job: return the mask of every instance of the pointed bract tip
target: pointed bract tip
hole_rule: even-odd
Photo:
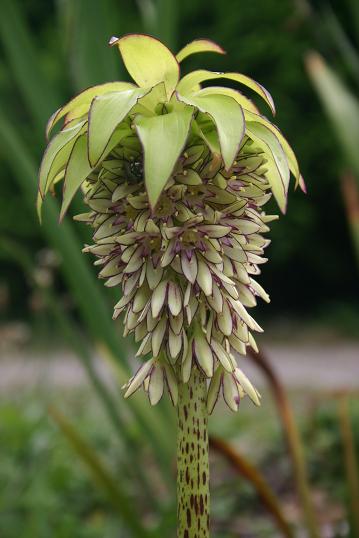
[[[112,36],[109,41],[108,44],[111,47],[115,45],[119,40],[121,38],[115,37],[117,36]]]

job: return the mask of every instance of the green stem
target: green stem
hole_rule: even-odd
[[[187,384],[181,383],[179,389],[178,412],[177,461],[177,495],[178,521],[177,538],[209,538],[209,508],[210,504],[209,483],[209,468],[208,415],[206,405],[206,377],[195,367]]]

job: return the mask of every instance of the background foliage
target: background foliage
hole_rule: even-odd
[[[295,0],[259,0],[255,3],[233,0],[54,0],[2,0],[0,24],[0,177],[2,192],[0,199],[0,331],[11,320],[25,320],[46,350],[51,346],[71,346],[84,367],[90,383],[84,393],[67,391],[15,392],[0,399],[0,535],[10,538],[55,538],[171,535],[174,524],[174,484],[171,472],[175,437],[173,412],[165,402],[152,411],[140,397],[124,403],[119,388],[126,375],[129,345],[122,342],[120,330],[110,319],[115,294],[98,283],[90,259],[79,252],[89,232],[67,218],[60,227],[57,222],[58,206],[56,199],[46,201],[44,225],[40,228],[34,209],[37,181],[37,168],[45,144],[44,129],[48,116],[79,90],[90,85],[126,77],[117,52],[106,45],[110,36],[133,32],[147,32],[157,36],[175,50],[198,36],[213,38],[229,52],[225,57],[207,55],[187,61],[186,70],[200,65],[215,70],[239,70],[257,79],[271,91],[279,111],[276,120],[296,151],[310,195],[291,192],[288,214],[273,226],[269,256],[272,262],[265,267],[261,281],[272,296],[271,307],[259,307],[260,317],[269,317],[283,327],[291,319],[290,335],[300,336],[302,324],[316,334],[321,322],[330,327],[330,333],[357,336],[359,291],[353,235],[359,227],[342,199],[341,178],[352,163],[334,126],[337,120],[325,116],[316,88],[325,104],[324,86],[314,81],[321,73],[304,61],[311,49],[320,51],[339,85],[355,96],[358,92],[359,11],[354,0],[338,2]],[[311,538],[318,537],[322,514],[338,514],[332,536],[355,536],[359,502],[358,483],[350,479],[357,475],[358,411],[356,402],[348,407],[346,394],[332,394],[297,402],[294,414],[289,399],[271,371],[266,369],[264,356],[261,368],[265,371],[277,406],[255,415],[245,405],[238,417],[212,420],[212,432],[236,444],[237,435],[243,455],[225,445],[221,453],[214,452],[214,526],[220,538],[244,535],[272,536],[275,524],[283,536],[293,536],[293,528],[306,527]],[[93,364],[93,348],[111,365],[113,385],[106,385]],[[313,509],[313,492],[322,495],[326,498]],[[233,469],[249,479],[239,481]],[[298,429],[293,415],[299,413],[301,418]],[[73,212],[79,212],[81,202],[77,199]],[[352,113],[354,130],[359,125]]]

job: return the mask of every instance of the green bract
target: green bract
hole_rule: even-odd
[[[297,162],[293,152],[277,128],[264,117],[259,115],[257,107],[246,97],[236,90],[219,86],[200,88],[202,83],[212,80],[227,79],[248,87],[262,97],[274,114],[275,110],[272,98],[267,90],[261,85],[247,76],[237,73],[215,73],[204,70],[195,71],[186,75],[181,79],[179,63],[191,54],[206,52],[224,53],[223,49],[213,42],[204,39],[196,40],[186,46],[175,56],[160,41],[149,36],[135,34],[109,40],[111,46],[117,46],[127,69],[136,84],[121,82],[111,82],[89,88],[74,98],[66,105],[55,112],[48,122],[47,131],[48,136],[56,123],[64,118],[62,130],[50,141],[41,165],[39,187],[39,209],[43,198],[57,180],[64,179],[64,197],[61,215],[63,216],[73,196],[91,171],[98,167],[114,147],[133,129],[137,130],[144,151],[145,183],[151,205],[153,209],[174,168],[176,162],[189,136],[199,133],[212,152],[223,160],[226,170],[230,169],[245,133],[260,145],[271,169],[270,182],[275,197],[281,210],[285,210],[288,183],[288,167],[294,175],[297,184],[301,181]],[[162,158],[157,158],[159,150]]]

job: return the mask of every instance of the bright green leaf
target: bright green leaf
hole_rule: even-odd
[[[60,220],[62,220],[66,212],[71,201],[84,180],[88,177],[92,170],[92,168],[89,163],[87,153],[87,134],[85,133],[77,139],[74,145],[66,168],[63,190],[63,200],[60,215]]]
[[[281,132],[278,127],[273,124],[263,116],[253,113],[248,110],[244,110],[244,113],[246,121],[257,122],[262,124],[272,132],[278,139],[282,147],[286,154],[290,170],[293,174],[296,180],[296,188],[300,183],[300,175],[299,166],[295,155],[290,145]]]
[[[155,86],[145,95],[138,100],[138,104],[135,110],[138,110],[140,114],[149,115],[153,116],[159,104],[167,102],[166,88],[164,82],[161,82]]]
[[[132,34],[119,38],[112,38],[109,44],[118,46],[123,60],[130,75],[139,86],[147,88],[152,87],[161,82],[165,83],[168,100],[169,99],[177,85],[179,78],[179,66],[175,57],[169,49],[162,43],[158,40],[148,35]]]
[[[225,54],[225,51],[219,45],[214,42],[210,40],[204,39],[197,39],[188,44],[180,50],[176,56],[177,61],[180,62],[189,56],[193,54],[204,52],[212,52],[221,54]]]
[[[198,70],[190,73],[182,78],[177,87],[179,93],[186,96],[191,93],[196,86],[207,80],[224,79],[232,80],[243,84],[253,90],[263,98],[271,109],[273,114],[275,114],[275,108],[273,100],[270,94],[261,84],[247,76],[239,73],[235,73],[231,72],[227,73],[213,72],[205,70]]]
[[[241,106],[231,97],[223,95],[202,95],[199,91],[196,95],[189,98],[180,98],[185,102],[196,107],[201,111],[210,115],[214,122],[217,128],[220,144],[222,157],[227,170],[231,167],[238,151],[245,132],[245,125],[243,112]]]
[[[185,144],[188,134],[193,112],[192,107],[186,106],[180,111],[174,111],[160,116],[148,117],[136,117],[135,122],[139,137],[144,149],[145,181],[151,207],[155,206],[173,170],[177,160]]]
[[[51,185],[53,179],[65,164],[73,146],[82,129],[86,122],[83,121],[69,128],[64,129],[55,136],[48,145],[44,154],[41,164],[39,174],[39,190],[41,195],[44,196]]]
[[[139,98],[149,91],[148,90],[136,88],[130,90],[118,92],[112,92],[106,95],[100,96],[95,98],[92,103],[89,114],[89,126],[88,130],[89,136],[89,161],[94,166],[98,163],[115,129],[127,115],[137,102]]]
[[[110,92],[127,90],[135,87],[132,83],[122,82],[110,82],[103,84],[94,86],[87,89],[77,95],[64,106],[57,110],[49,119],[46,129],[46,134],[48,138],[50,132],[53,127],[61,118],[78,109],[80,111],[79,115],[85,113],[86,107],[89,109],[92,99],[97,96]]]
[[[278,138],[267,128],[262,124],[254,122],[247,122],[246,127],[246,132],[251,139],[264,149],[267,159],[265,166],[268,170],[266,176],[271,186],[272,191],[280,209],[284,214],[286,210],[288,187],[290,174],[287,160],[282,147],[279,142]]]
[[[236,90],[231,88],[216,86],[210,86],[212,87],[207,87],[200,90],[200,95],[214,95],[212,94],[218,95],[218,94],[222,95],[226,95],[236,100],[242,107],[245,113],[245,109],[257,114],[259,114],[259,110],[251,100]]]

